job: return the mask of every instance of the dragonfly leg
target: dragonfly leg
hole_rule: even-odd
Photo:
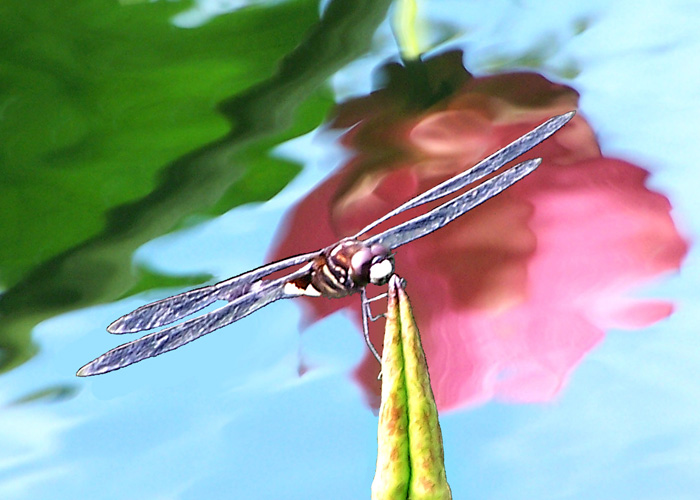
[[[361,307],[362,309],[362,315],[363,333],[365,341],[369,349],[374,356],[381,365],[381,358],[372,343],[369,336],[368,318],[373,320],[371,321],[375,321],[376,319],[372,317],[369,305],[370,301],[376,299],[368,299],[367,297],[365,288],[362,288],[361,293],[362,303]]]
[[[383,293],[371,298],[366,297],[366,302],[369,303],[379,300],[388,296],[388,292],[385,292]]]
[[[365,292],[363,290],[363,307],[365,310],[368,318],[372,321],[376,321],[381,318],[383,318],[387,315],[384,313],[374,316],[371,311],[370,303],[387,297],[389,295],[386,292],[371,298],[367,297]]]

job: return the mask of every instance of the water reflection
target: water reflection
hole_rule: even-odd
[[[78,391],[76,386],[72,385],[57,385],[35,391],[29,394],[23,396],[9,404],[9,406],[17,406],[36,402],[51,403],[64,401],[75,397]]]
[[[0,143],[6,177],[1,224],[7,231],[0,262],[0,280],[7,288],[0,297],[0,372],[9,371],[35,356],[37,348],[31,341],[31,330],[40,322],[64,312],[108,302],[142,291],[174,284],[170,279],[150,270],[133,270],[132,255],[141,245],[204,215],[219,215],[241,204],[270,199],[298,173],[300,166],[268,157],[271,148],[318,125],[330,104],[320,96],[319,87],[342,66],[367,51],[375,27],[384,18],[389,0],[342,5],[336,1],[320,21],[315,2],[293,2],[270,6],[239,16],[232,16],[184,35],[164,21],[178,7],[157,1],[150,9],[126,10],[110,3],[71,12],[71,16],[47,16],[45,11],[18,2],[1,21],[10,26],[33,26],[26,30],[0,30],[0,52],[15,64],[13,72],[62,91],[55,94],[37,92],[20,78],[15,90],[27,108],[7,106],[3,111],[2,130],[15,139]],[[84,123],[100,122],[75,138],[63,121],[69,114],[62,109],[75,101],[79,110],[99,110]],[[76,25],[99,35],[93,51],[75,50]],[[113,62],[116,54],[139,54],[138,62],[128,72]],[[189,276],[178,284],[200,283],[202,276]],[[341,42],[336,32],[340,29],[356,43]],[[71,175],[56,173],[58,165],[70,167]],[[54,48],[66,56],[66,61],[54,61]],[[57,133],[68,133],[65,143],[56,141]],[[220,113],[207,112],[218,99]],[[95,18],[111,20],[95,29]],[[54,85],[56,72],[67,82]],[[267,43],[273,31],[277,43]],[[53,105],[62,106],[60,112],[50,111]],[[232,126],[228,134],[222,117]],[[116,48],[112,40],[125,41]],[[273,67],[284,55],[284,64]],[[138,44],[136,51],[125,43]],[[58,32],[71,35],[55,38]],[[49,120],[54,114],[62,120]]]
[[[612,327],[641,328],[668,316],[673,308],[668,301],[630,297],[639,286],[680,266],[688,247],[671,220],[669,200],[645,186],[649,172],[628,162],[602,156],[592,128],[580,114],[566,127],[526,156],[545,158],[538,172],[447,227],[397,251],[397,272],[406,278],[429,362],[436,398],[442,410],[496,398],[520,401],[544,401],[555,397],[581,359],[603,338],[605,330]],[[461,51],[452,51],[406,67],[394,63],[384,67],[382,89],[340,105],[333,127],[349,128],[342,141],[354,153],[344,166],[291,210],[286,228],[270,258],[274,259],[311,250],[351,234],[409,198],[466,168],[554,115],[578,108],[578,95],[572,88],[551,82],[536,73],[511,73],[474,79],[463,66]],[[312,322],[345,307],[352,307],[358,326],[360,318],[356,300],[304,300]],[[368,355],[355,374],[372,406],[378,406],[377,363]],[[382,324],[376,323],[371,334],[375,344],[380,343]]]

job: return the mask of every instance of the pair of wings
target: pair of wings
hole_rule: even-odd
[[[177,348],[204,335],[238,320],[276,300],[300,296],[299,291],[291,290],[286,284],[306,275],[311,271],[311,261],[322,253],[322,249],[314,252],[295,256],[268,264],[216,284],[196,289],[145,305],[118,319],[107,328],[109,332],[116,334],[140,332],[172,323],[219,301],[225,301],[229,303],[206,314],[149,334],[111,350],[81,368],[77,376],[91,376],[111,371]],[[541,162],[539,158],[520,163],[432,210],[365,240],[368,245],[381,244],[391,250],[431,233],[502,191],[535,170]],[[494,172],[546,139],[566,124],[575,115],[574,111],[552,118],[468,170],[453,177],[410,200],[364,228],[349,239],[357,239],[379,224],[404,211],[446,196]],[[262,279],[272,273],[303,264],[307,265],[281,278],[266,281]]]

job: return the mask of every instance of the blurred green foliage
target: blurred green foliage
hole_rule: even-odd
[[[0,80],[1,84],[0,157],[0,225],[5,243],[0,248],[0,280],[6,288],[13,285],[37,265],[104,230],[107,210],[142,197],[155,189],[158,171],[174,159],[228,133],[229,125],[215,107],[219,101],[269,76],[282,56],[293,48],[318,15],[314,2],[296,2],[265,9],[246,9],[217,19],[198,29],[177,29],[168,22],[170,17],[187,6],[180,2],[153,2],[124,6],[112,1],[83,0],[33,3],[8,0],[0,8]]]
[[[166,1],[122,4],[101,0],[26,2],[7,0],[0,5],[0,187],[0,284],[6,291],[0,298],[0,370],[8,370],[32,356],[30,333],[35,324],[58,313],[116,299],[145,289],[174,284],[170,279],[131,266],[131,255],[140,245],[195,218],[223,213],[238,204],[269,199],[295,176],[300,166],[269,156],[270,148],[319,126],[333,102],[323,84],[334,72],[367,50],[374,30],[385,16],[389,1],[330,2],[320,20],[317,1],[299,0],[245,8],[217,18],[196,29],[180,29],[170,24],[171,17],[192,4]],[[179,284],[201,281],[202,276],[183,279]]]

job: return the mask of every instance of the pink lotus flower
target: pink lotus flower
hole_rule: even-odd
[[[567,126],[519,160],[541,156],[545,160],[534,174],[437,232],[397,249],[396,272],[405,278],[426,353],[437,404],[443,410],[498,398],[522,402],[549,401],[562,389],[572,371],[610,328],[639,329],[667,317],[673,310],[669,302],[631,297],[639,286],[679,268],[688,247],[671,220],[669,199],[644,186],[649,172],[630,163],[602,156],[592,130],[580,113]],[[340,106],[334,127],[351,127],[342,140],[355,156],[290,211],[286,228],[270,258],[275,259],[320,248],[351,234],[403,202],[476,163],[552,116],[577,108],[578,94],[571,88],[551,82],[535,73],[514,73],[473,79],[462,66],[460,52],[451,52],[405,68],[391,64],[386,88]],[[311,322],[348,306],[360,326],[359,297],[336,300],[303,299]],[[369,353],[355,373],[373,407],[378,406],[377,364]],[[371,336],[376,346],[382,341],[383,321],[371,325]],[[421,213],[413,211],[397,218],[400,222]]]

